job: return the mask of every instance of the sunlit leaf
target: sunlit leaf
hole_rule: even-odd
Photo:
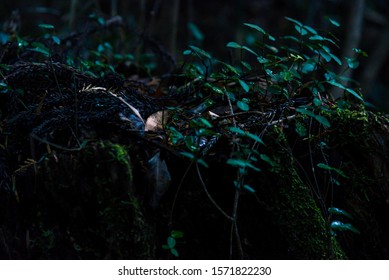
[[[354,69],[356,69],[359,65],[360,64],[358,60],[355,58],[353,58],[345,57],[345,59],[347,63],[349,68]]]
[[[252,193],[253,193],[257,192],[250,186],[246,184],[244,184],[243,187],[244,189]]]
[[[235,42],[230,42],[225,46],[232,48],[241,48],[243,47],[239,44]]]
[[[174,238],[170,236],[167,238],[167,244],[169,247],[170,248],[174,248],[176,244],[176,242],[175,238]]]
[[[330,207],[329,209],[328,207],[328,212],[332,214],[341,215],[347,217],[351,219],[353,218],[352,215],[345,211],[335,207]]]
[[[250,88],[248,84],[244,81],[240,79],[238,81],[241,86],[244,90],[245,92],[249,92],[250,90]]]
[[[50,24],[39,24],[38,27],[44,29],[51,29],[49,30],[54,29],[54,26]]]
[[[340,25],[338,22],[330,18],[328,18],[328,19],[332,25],[336,26],[337,27],[341,26]]]
[[[58,45],[60,45],[61,41],[59,38],[60,37],[58,37],[54,35],[52,36],[51,37],[55,44],[56,43]]]
[[[295,28],[300,34],[302,36],[306,35],[308,33],[306,29],[303,28],[303,26],[297,25],[294,26]]]
[[[344,223],[340,221],[333,221],[331,224],[331,228],[334,230],[342,231],[349,230],[355,233],[360,234],[360,231],[350,224],[348,223]]]
[[[248,111],[249,109],[249,105],[245,102],[241,101],[237,101],[237,107],[243,111]]]

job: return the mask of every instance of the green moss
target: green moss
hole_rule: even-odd
[[[35,225],[32,237],[31,250],[34,258],[48,258],[115,259],[143,259],[154,258],[155,254],[155,229],[146,219],[138,199],[132,190],[132,170],[131,161],[125,146],[107,141],[100,141],[89,145],[76,154],[62,154],[55,157],[51,155],[46,160],[44,166],[39,172],[39,176],[42,186],[37,193],[37,211],[35,218]]]
[[[288,252],[294,257],[300,259],[343,259],[345,256],[337,242],[330,236],[326,220],[324,218],[321,210],[318,206],[310,188],[303,182],[295,168],[295,162],[283,132],[279,127],[274,127],[272,132],[275,139],[274,144],[274,152],[273,156],[282,163],[281,168],[279,172],[275,190],[275,212],[274,214],[281,231],[289,245]]]

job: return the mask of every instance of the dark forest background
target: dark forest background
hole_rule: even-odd
[[[382,110],[389,111],[389,68],[388,64],[389,34],[389,2],[385,0],[358,0],[354,1],[344,0],[274,0],[205,1],[185,0],[93,0],[86,1],[72,0],[67,1],[39,0],[24,1],[20,0],[3,0],[0,9],[0,21],[3,26],[3,34],[10,28],[16,28],[20,37],[33,37],[42,32],[37,25],[43,23],[55,25],[57,34],[68,34],[85,30],[92,14],[98,18],[108,20],[116,17],[125,27],[115,39],[120,38],[114,47],[120,52],[132,54],[138,62],[141,54],[145,54],[142,43],[142,39],[152,40],[169,53],[179,64],[182,52],[190,44],[201,47],[219,58],[228,59],[229,55],[226,43],[232,41],[246,43],[253,39],[242,24],[246,22],[257,24],[274,36],[286,34],[291,27],[283,17],[287,16],[296,19],[319,30],[330,31],[340,39],[341,47],[338,51],[340,56],[353,57],[352,48],[360,48],[369,54],[355,71],[346,73],[347,76],[359,81],[366,100]],[[340,23],[341,28],[335,28],[328,22],[328,17]]]

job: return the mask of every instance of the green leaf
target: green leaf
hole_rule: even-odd
[[[58,45],[60,45],[61,41],[59,38],[60,37],[58,37],[54,35],[52,36],[51,37],[55,44],[56,43]]]
[[[170,250],[171,254],[175,256],[175,257],[179,257],[179,253],[178,252],[175,248],[171,248]]]
[[[6,83],[2,82],[0,82],[0,89],[4,89],[8,88],[8,85]]]
[[[300,22],[294,19],[287,17],[285,17],[285,19],[294,23],[299,26],[303,26],[304,25]]]
[[[54,26],[50,24],[39,24],[38,27],[44,29],[51,29],[49,30],[54,29]]]
[[[237,134],[241,136],[249,138],[261,144],[265,145],[261,138],[256,135],[245,131],[237,127],[229,127],[228,129],[232,132]]]
[[[257,25],[248,23],[244,23],[244,25],[251,28],[256,30],[261,33],[265,35],[267,34],[262,28]]]
[[[333,221],[331,224],[331,228],[334,230],[342,231],[349,230],[355,233],[360,234],[360,231],[353,226],[351,224],[347,223],[346,224],[340,221]]]
[[[328,212],[332,214],[341,215],[347,217],[351,219],[353,219],[352,215],[345,211],[338,208],[333,207],[329,207],[331,208],[328,208]]]
[[[267,163],[273,167],[278,166],[278,164],[271,159],[268,155],[264,154],[260,154],[260,158]]]
[[[356,48],[351,49],[358,54],[360,54],[365,57],[368,57],[368,54],[364,51],[360,49]]]
[[[242,61],[239,62],[244,66],[244,67],[250,71],[252,70],[252,68],[250,64],[246,62]]]
[[[332,25],[336,26],[334,27],[339,27],[340,25],[338,22],[330,18],[328,18],[328,19]]]
[[[192,54],[193,51],[191,50],[184,50],[183,53],[183,55],[188,55]]]
[[[217,93],[223,95],[224,93],[225,92],[221,89],[217,87],[212,85],[209,83],[205,83],[204,86],[211,89],[212,90]]]
[[[176,242],[175,238],[174,238],[170,236],[167,238],[167,246],[170,248],[174,248],[176,244]]]
[[[250,186],[246,184],[245,185],[244,183],[243,188],[252,193],[253,193],[257,192]]]
[[[199,118],[199,120],[202,124],[208,128],[212,128],[213,126],[207,119],[203,118]]]
[[[170,235],[172,235],[170,236],[176,239],[179,238],[182,238],[184,234],[182,231],[172,230]]]
[[[245,102],[241,101],[237,101],[237,107],[243,111],[248,111],[249,109],[249,105]]]
[[[303,36],[307,34],[308,32],[307,30],[302,27],[304,26],[296,25],[295,24],[295,29],[298,31],[301,36]]]
[[[344,90],[350,93],[358,99],[362,101],[363,101],[363,99],[358,93],[351,89],[347,88],[341,84],[333,80],[328,81],[326,82],[328,83],[339,88]]]
[[[209,168],[209,165],[202,159],[197,159],[196,162],[201,165],[205,167],[205,168]]]
[[[267,63],[270,61],[266,58],[259,56],[257,58],[258,62],[262,64]]]
[[[212,58],[210,54],[207,52],[195,46],[191,45],[188,47],[191,48],[194,52],[200,56],[203,56],[209,59],[211,59]]]
[[[342,64],[341,60],[336,56],[334,54],[330,53],[328,54],[330,55],[333,60],[334,58],[334,60],[337,64],[341,66]]]
[[[200,149],[198,143],[198,137],[193,136],[189,135],[188,135],[184,137],[184,141],[187,148],[192,152],[198,152]]]
[[[315,114],[313,112],[303,108],[296,108],[296,111],[302,114],[307,115],[311,117],[315,117]]]
[[[227,164],[231,165],[231,166],[243,168],[247,168],[247,167],[252,169],[258,172],[262,171],[260,169],[256,167],[248,161],[243,159],[235,159],[231,158],[227,160]]]
[[[359,65],[360,64],[358,60],[355,58],[353,58],[345,57],[345,59],[347,63],[349,68],[354,69],[356,69]]]
[[[169,127],[168,130],[169,128],[170,134],[169,132],[170,140],[174,146],[176,144],[184,138],[184,136],[178,131],[173,127]]]
[[[248,84],[244,81],[240,79],[238,81],[241,86],[245,92],[249,92],[250,90],[250,88]]]
[[[235,48],[239,48],[239,49],[243,47],[239,44],[235,42],[229,42],[226,46],[226,47]]]
[[[192,160],[195,159],[195,155],[193,153],[185,152],[183,152],[179,153],[183,156],[184,156]]]
[[[196,40],[201,41],[204,39],[204,35],[203,34],[198,27],[198,26],[191,22],[188,23],[188,28]]]
[[[325,170],[334,171],[340,175],[345,178],[349,178],[342,170],[329,166],[328,165],[323,163],[320,163],[316,165],[320,168],[321,168]]]
[[[314,118],[320,123],[327,128],[329,128],[331,126],[327,118],[320,115],[315,115]]]
[[[242,50],[243,49],[251,53],[256,56],[257,56],[257,53],[252,50],[249,48],[245,46],[242,46]]]

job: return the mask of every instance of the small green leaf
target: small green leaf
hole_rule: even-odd
[[[250,71],[252,70],[252,68],[250,64],[246,62],[242,61],[240,63],[247,69]]]
[[[252,193],[253,193],[257,192],[250,186],[246,184],[245,185],[244,183],[243,188]]]
[[[344,90],[350,93],[358,99],[362,101],[363,101],[363,99],[358,93],[351,89],[347,88],[341,84],[333,80],[328,81],[326,82],[328,83],[339,88]]]
[[[296,25],[295,24],[295,28],[300,34],[302,36],[306,35],[308,32],[306,31],[307,30],[302,27],[304,26]]]
[[[228,164],[235,167],[246,168],[248,167],[258,172],[262,171],[249,162],[249,161],[241,159],[235,159],[231,158],[227,160],[227,164]]]
[[[237,101],[237,107],[243,111],[248,111],[249,109],[249,105],[245,102],[241,101]]]
[[[208,128],[212,128],[213,126],[207,119],[203,118],[199,118],[199,120],[202,124]]]
[[[239,49],[243,47],[239,44],[235,42],[229,42],[226,46],[226,47],[235,48],[239,48]]]
[[[44,29],[54,29],[54,26],[50,24],[39,24],[38,27]]]
[[[327,118],[320,115],[315,115],[314,118],[320,123],[327,128],[329,128],[331,126]]]
[[[171,254],[175,256],[175,257],[179,257],[179,253],[178,252],[175,248],[171,248],[170,250]]]
[[[184,234],[182,231],[173,230],[172,229],[171,234],[172,237],[177,239],[178,238],[182,238]]]
[[[170,248],[174,248],[176,244],[176,242],[175,238],[174,238],[170,236],[167,238],[167,244],[169,247]]]
[[[323,163],[321,163],[317,164],[318,167],[323,169],[325,170],[334,171],[340,175],[345,178],[350,178],[346,175],[345,175],[343,171],[339,169],[329,166],[328,165]]]
[[[296,108],[296,111],[302,114],[307,115],[311,117],[315,117],[315,114],[313,112],[303,108]]]
[[[356,69],[359,65],[360,64],[358,60],[355,58],[353,58],[345,57],[346,62],[347,60],[348,67],[352,69]]]
[[[250,90],[250,88],[248,84],[244,81],[240,79],[238,81],[241,86],[245,92],[249,92]]]
[[[332,25],[336,26],[334,27],[339,27],[340,25],[338,22],[330,18],[328,18],[328,19]]]
[[[169,127],[169,132],[170,130],[169,137],[170,135],[170,140],[174,146],[176,144],[184,138],[184,136],[178,131],[173,127]]]
[[[269,156],[265,154],[261,154],[260,157],[261,159],[273,167],[277,166],[278,164],[272,160]]]
[[[202,159],[197,159],[197,161],[196,162],[201,165],[205,167],[205,168],[209,168],[209,165]]]
[[[342,64],[341,60],[336,56],[334,54],[330,53],[328,54],[330,55],[333,60],[334,58],[334,60],[337,64],[341,66]]]
[[[188,28],[196,40],[201,41],[204,39],[204,35],[203,34],[198,27],[198,26],[191,22],[188,23]]]
[[[183,55],[189,55],[193,53],[193,51],[191,50],[184,50],[183,53]]]
[[[180,154],[186,157],[187,157],[192,160],[195,159],[195,155],[193,153],[185,152],[181,152]]]
[[[61,41],[59,38],[60,37],[58,37],[54,35],[52,36],[51,37],[55,44],[56,43],[58,45],[60,45]]]
[[[243,49],[247,51],[256,56],[257,56],[257,53],[249,48],[245,46],[242,46],[242,50]]]
[[[285,19],[294,23],[299,26],[303,26],[304,25],[300,22],[294,19],[287,17],[285,17]]]
[[[262,28],[257,25],[252,24],[248,23],[244,23],[244,25],[251,28],[256,30],[261,33],[266,35],[267,34]]]
[[[209,59],[211,59],[212,58],[210,54],[207,52],[195,46],[191,45],[189,47],[197,54],[201,56],[203,56]]]
[[[332,214],[341,215],[347,217],[351,219],[353,219],[352,215],[345,211],[338,208],[333,207],[329,207],[331,208],[328,208],[328,212]]]
[[[267,63],[270,61],[266,58],[259,56],[257,58],[258,62],[262,64]]]
[[[368,57],[368,54],[364,51],[360,49],[356,48],[351,49],[358,54],[360,54],[365,57]]]
[[[331,224],[331,228],[334,230],[342,231],[349,230],[355,233],[360,234],[360,231],[353,226],[351,224],[347,223],[346,224],[340,221],[333,221]]]

